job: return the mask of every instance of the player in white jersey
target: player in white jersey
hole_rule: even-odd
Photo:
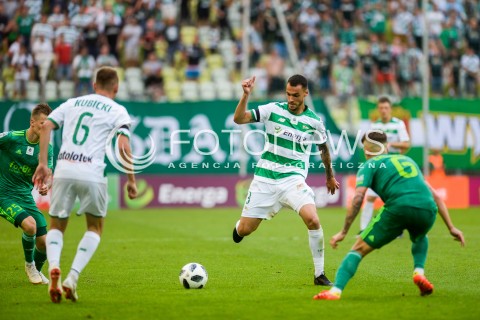
[[[237,243],[256,230],[262,221],[271,219],[284,207],[288,207],[296,211],[303,220],[308,229],[310,249],[312,253],[315,270],[314,279],[314,285],[333,285],[324,274],[324,235],[318,217],[312,189],[305,182],[308,173],[310,152],[313,144],[317,144],[320,150],[327,178],[326,185],[329,193],[334,194],[339,187],[339,183],[334,178],[329,150],[326,141],[326,130],[320,118],[304,104],[304,100],[308,93],[307,79],[301,75],[294,75],[288,79],[286,87],[287,102],[266,104],[252,110],[246,110],[247,101],[254,85],[255,77],[242,81],[243,95],[236,108],[234,116],[235,123],[240,124],[255,122],[261,122],[265,124],[265,130],[267,138],[265,151],[257,165],[254,178],[248,192],[242,214],[233,231],[233,240]]]
[[[97,72],[94,84],[95,94],[69,99],[52,112],[43,126],[40,137],[40,149],[39,164],[32,179],[37,186],[42,185],[48,173],[47,162],[47,152],[52,130],[63,127],[62,142],[55,172],[52,190],[52,198],[49,213],[51,217],[50,229],[47,234],[46,243],[50,277],[49,293],[53,303],[61,302],[62,291],[66,292],[65,297],[75,302],[78,298],[76,291],[79,275],[93,255],[99,244],[107,208],[107,182],[103,172],[106,166],[104,161],[106,145],[109,136],[115,130],[117,137],[120,154],[126,167],[126,172],[131,172],[131,151],[129,141],[129,128],[131,120],[125,108],[113,101],[118,89],[118,76],[114,68],[102,67]],[[81,206],[76,214],[86,214],[87,230],[79,244],[71,269],[65,281],[61,285],[60,257],[63,244],[63,237],[74,202],[78,196]],[[137,192],[134,173],[127,173],[127,189],[130,199],[136,198]]]
[[[379,97],[377,104],[377,108],[380,114],[380,118],[376,122],[372,123],[371,128],[373,130],[382,130],[387,136],[387,144],[388,152],[392,154],[402,154],[406,152],[410,146],[410,139],[404,122],[401,120],[392,116],[392,104],[388,97]],[[360,220],[360,233],[364,230],[370,222],[372,218],[374,209],[374,203],[378,197],[378,196],[373,190],[369,188],[366,195],[366,201],[362,210]]]

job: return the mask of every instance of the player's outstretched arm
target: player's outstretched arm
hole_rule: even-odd
[[[321,153],[321,158],[325,168],[327,192],[333,195],[338,188],[339,190],[339,184],[334,177],[333,171],[331,163],[331,157],[330,155],[328,146],[326,142],[322,144],[317,145]]]
[[[462,231],[456,228],[453,224],[450,217],[448,209],[444,201],[443,200],[433,187],[427,182],[426,182],[429,187],[432,194],[437,205],[439,214],[442,218],[450,233],[454,238],[454,240],[459,241],[461,245],[461,246],[465,246],[465,240]]]
[[[336,248],[339,242],[343,240],[347,234],[351,226],[359,212],[362,205],[365,194],[367,190],[367,187],[357,187],[355,191],[354,197],[350,206],[347,210],[347,214],[346,215],[343,229],[332,237],[330,241],[332,248]]]
[[[236,108],[234,115],[234,122],[238,124],[243,124],[247,123],[254,122],[251,113],[246,110],[246,108],[249,96],[253,88],[255,81],[255,76],[248,79],[243,80],[241,84],[244,92]]]
[[[39,157],[39,163],[33,176],[32,181],[37,188],[38,189],[43,187],[48,181],[51,171],[48,167],[48,154],[51,131],[56,127],[54,123],[48,119],[47,119],[42,126],[40,133],[39,148],[40,146]]]
[[[127,173],[127,181],[126,185],[129,198],[133,199],[137,197],[137,190],[135,177],[133,165],[133,159],[129,139],[127,136],[120,134],[118,136],[118,145],[120,153],[122,159],[122,163]]]

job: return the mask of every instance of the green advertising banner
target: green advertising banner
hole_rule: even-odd
[[[393,106],[393,115],[405,122],[411,138],[411,148],[407,154],[413,158],[419,165],[423,164],[422,150],[425,143],[425,136],[428,136],[428,145],[431,149],[440,150],[444,158],[444,162],[447,170],[461,170],[467,172],[480,172],[480,115],[479,100],[443,99],[430,99],[430,111],[425,126],[422,119],[423,113],[421,99],[405,99]],[[361,130],[367,130],[372,122],[379,117],[375,102],[360,101],[361,115],[362,119]]]
[[[145,155],[151,148],[153,143],[155,147],[153,163],[141,173],[154,174],[236,174],[240,171],[242,157],[246,157],[246,173],[253,173],[256,163],[262,154],[265,138],[262,132],[263,124],[256,123],[244,125],[246,129],[242,134],[241,127],[233,123],[233,114],[238,101],[216,101],[212,102],[196,102],[167,104],[123,102],[133,120],[131,139],[133,153],[138,156]],[[333,121],[321,99],[314,101],[316,113],[323,119],[327,129],[334,168],[337,172],[357,172],[361,150],[356,147],[360,138],[347,136],[346,132],[341,132]],[[26,128],[29,124],[29,115],[35,104],[26,102],[0,102],[0,132]],[[312,155],[309,172],[325,172],[319,155]],[[53,143],[57,151],[61,139],[60,132],[56,132]],[[268,102],[251,102],[248,108],[253,108]],[[61,102],[49,103],[53,108],[58,106]],[[108,172],[116,171],[109,165]],[[311,151],[318,151],[315,146]],[[248,152],[242,152],[242,148]]]

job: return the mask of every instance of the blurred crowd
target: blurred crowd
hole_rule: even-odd
[[[61,92],[61,83],[71,83],[75,95],[92,92],[91,82],[96,68],[104,65],[118,67],[128,96],[124,98],[160,101],[182,99],[182,94],[194,99],[203,97],[215,99],[228,92],[224,84],[235,83],[241,79],[240,69],[243,57],[242,34],[249,32],[249,73],[257,76],[256,97],[271,97],[283,91],[285,79],[294,72],[272,0],[251,0],[250,26],[242,26],[242,0],[0,0],[1,86],[0,98],[25,99],[31,83],[51,84]],[[310,80],[310,91],[315,95],[333,95],[340,98],[388,93],[400,97],[419,96],[421,92],[422,35],[428,31],[430,90],[433,96],[477,96],[479,84],[480,52],[480,3],[472,0],[429,0],[425,27],[421,10],[421,1],[411,0],[382,1],[378,0],[279,0],[300,59],[300,70]],[[199,96],[190,94],[189,90],[198,90]]]

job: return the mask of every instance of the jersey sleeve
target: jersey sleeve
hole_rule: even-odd
[[[373,169],[368,167],[367,163],[364,163],[364,167],[360,168],[359,170],[356,177],[356,187],[370,187],[372,182],[373,174]]]
[[[11,132],[3,132],[5,133],[0,133],[0,149],[5,150],[7,150],[9,146],[9,144],[11,140]]]
[[[53,147],[50,143],[49,145],[48,154],[48,167],[51,169],[53,169]]]
[[[400,121],[398,129],[398,133],[399,141],[402,142],[408,141],[410,140],[409,135],[407,131],[405,123],[402,121]]]
[[[59,107],[52,111],[52,112],[48,117],[47,119],[53,122],[57,129],[63,126],[65,119],[66,111],[70,100],[67,100],[67,102],[65,102],[59,106]]]
[[[117,129],[118,127],[117,133],[120,134],[130,137],[130,131],[131,119],[129,115],[125,109],[123,109],[119,112],[115,126]]]
[[[270,117],[274,104],[267,104],[265,105],[260,105],[258,108],[250,110],[252,117],[255,121],[256,122],[260,122],[265,123]]]
[[[322,120],[320,119],[316,124],[314,136],[314,140],[316,145],[324,144],[327,140],[326,128],[325,127]]]

